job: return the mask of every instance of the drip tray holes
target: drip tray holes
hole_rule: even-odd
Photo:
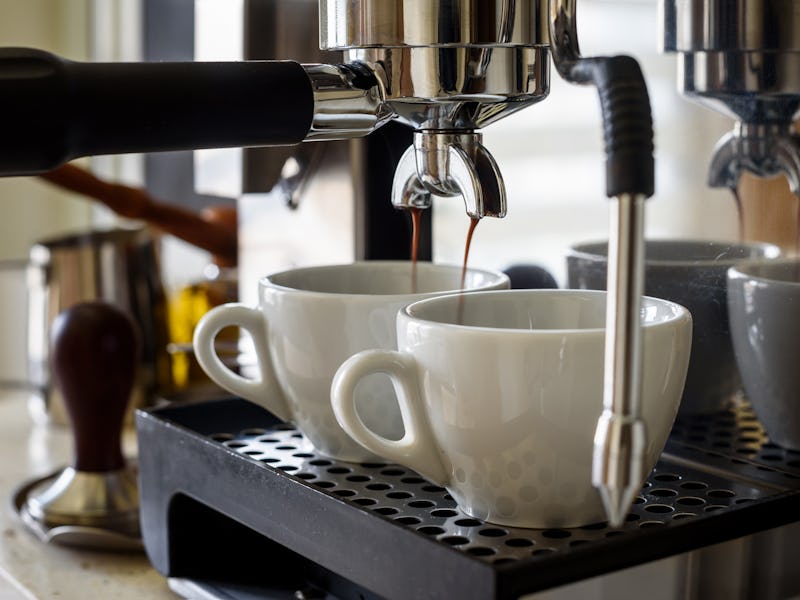
[[[505,545],[510,547],[519,548],[525,548],[533,546],[536,543],[532,540],[524,538],[512,538],[505,541]]]
[[[651,504],[643,508],[644,510],[650,513],[665,514],[674,512],[674,508],[670,506],[662,504]]]
[[[442,538],[441,537],[441,541],[448,544],[452,546],[462,546],[470,543],[470,539],[462,536],[447,536]]]
[[[721,489],[719,490],[710,490],[707,494],[708,497],[718,499],[727,499],[735,497],[735,492],[728,490]]]
[[[683,497],[676,500],[675,504],[686,507],[699,506],[703,506],[706,502],[701,498],[688,496],[690,497]]]
[[[691,522],[694,518],[759,500],[764,493],[754,487],[740,488],[726,479],[661,461],[644,484],[621,528],[611,529],[605,520],[574,528],[525,529],[495,525],[462,513],[445,488],[433,484],[407,468],[384,463],[341,463],[319,454],[297,430],[287,427],[268,430],[247,428],[236,434],[218,432],[208,437],[229,449],[261,463],[260,467],[281,470],[285,477],[293,477],[307,486],[345,502],[355,509],[389,521],[404,529],[493,565],[498,565],[569,551],[585,545],[644,534],[644,530]],[[727,421],[711,418],[696,424],[677,426],[673,431],[673,440],[682,451],[703,461],[709,447],[727,448],[711,460],[724,460],[733,468],[755,470],[760,467],[781,475],[781,482],[792,476],[791,468],[800,477],[800,452],[789,453],[778,448],[762,450],[765,439],[757,422],[752,420],[744,427],[734,419]],[[703,437],[710,441],[705,448],[680,445],[688,436]],[[769,466],[751,463],[759,453]],[[734,466],[730,460],[740,455],[742,467]]]
[[[467,548],[466,552],[474,556],[484,557],[493,556],[497,554],[497,550],[489,547],[481,546],[472,546],[474,547]]]
[[[665,488],[655,488],[657,489],[652,489],[647,492],[649,495],[654,496],[659,498],[663,498],[674,497],[678,495],[678,492],[676,490]]]

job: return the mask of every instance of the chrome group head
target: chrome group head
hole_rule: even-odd
[[[709,184],[714,187],[736,188],[740,176],[745,170],[763,178],[785,173],[795,194],[800,195],[800,144],[791,124],[800,111],[800,4],[791,0],[661,0],[662,46],[664,51],[679,53],[678,89],[689,98],[736,120],[733,131],[725,135],[716,146],[709,173]]]
[[[320,0],[320,47],[343,51],[347,64],[364,66],[374,77],[385,113],[415,128],[414,144],[403,157],[396,172],[392,200],[397,207],[428,207],[432,196],[461,196],[471,217],[505,216],[505,192],[501,174],[492,156],[481,143],[480,128],[545,98],[549,91],[550,66],[546,3],[538,0],[483,0],[477,3],[464,0]]]

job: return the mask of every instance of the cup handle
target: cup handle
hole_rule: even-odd
[[[289,407],[277,383],[267,344],[267,322],[260,310],[237,303],[229,303],[210,309],[200,320],[195,328],[193,339],[194,350],[200,366],[215,383],[237,395],[263,406],[281,420],[287,421],[292,417]],[[259,377],[254,379],[244,377],[229,369],[217,355],[214,342],[216,337],[223,328],[236,325],[248,332],[254,343],[258,364]]]
[[[335,375],[332,383],[331,398],[334,413],[341,427],[357,442],[370,451],[391,461],[410,467],[436,484],[444,486],[449,482],[448,471],[435,443],[426,417],[420,392],[415,359],[411,355],[389,350],[366,350],[355,355],[344,362]],[[384,373],[391,379],[397,396],[405,432],[400,440],[391,440],[376,433],[367,427],[357,413],[355,391],[357,385],[363,377],[377,373]]]

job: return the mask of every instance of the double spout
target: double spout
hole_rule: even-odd
[[[396,169],[392,190],[392,205],[401,209],[430,207],[432,196],[453,197],[459,196],[463,199],[468,217],[479,219],[487,216],[504,217],[506,213],[506,200],[505,187],[497,164],[492,156],[481,143],[482,135],[474,132],[419,131],[414,134],[414,143],[403,155]]]
[[[574,0],[447,0],[320,0],[320,41],[323,49],[344,52],[344,65],[303,65],[287,61],[250,61],[242,63],[154,63],[105,65],[73,63],[38,51],[0,49],[0,123],[5,143],[0,149],[0,176],[42,173],[78,156],[222,147],[290,145],[306,140],[339,139],[366,135],[392,118],[415,129],[414,144],[402,157],[394,180],[392,200],[397,207],[426,208],[433,196],[462,197],[471,218],[506,215],[505,191],[499,169],[477,133],[482,127],[548,97],[551,55],[562,77],[573,83],[594,85],[600,93],[606,141],[607,196],[618,199],[611,230],[608,311],[604,411],[595,440],[594,481],[606,501],[610,522],[619,525],[641,480],[641,454],[646,443],[640,423],[640,346],[639,303],[643,273],[643,200],[653,194],[652,124],[646,86],[637,62],[629,57],[583,58],[578,51]]]
[[[737,120],[733,130],[724,136],[715,147],[708,173],[708,184],[713,187],[736,189],[742,173],[746,171],[763,178],[785,175],[794,194],[800,196],[800,136],[794,133],[791,124],[781,123],[747,123]]]

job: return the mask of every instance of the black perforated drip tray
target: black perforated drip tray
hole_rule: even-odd
[[[731,403],[729,409],[715,414],[680,418],[676,422],[671,433],[668,449],[675,457],[698,462],[704,465],[704,469],[719,471],[730,477],[750,479],[780,488],[800,488],[800,451],[783,448],[771,442],[750,405],[744,399]]]
[[[768,497],[773,491],[738,481],[733,481],[685,468],[678,469],[662,461],[652,473],[627,518],[627,523],[622,529],[611,529],[604,522],[573,529],[536,530],[492,525],[462,513],[445,489],[432,484],[413,471],[397,465],[374,463],[340,463],[317,455],[304,437],[293,428],[279,426],[273,430],[249,429],[238,432],[213,434],[211,438],[243,455],[270,467],[288,473],[314,488],[346,501],[361,510],[366,510],[382,516],[394,524],[409,528],[493,564],[497,564],[555,552],[616,536],[627,535],[644,528],[662,527],[677,520],[690,519]]]
[[[186,492],[275,541],[379,595],[390,597],[414,597],[403,577],[384,583],[373,574],[377,564],[393,570],[408,569],[404,577],[432,596],[442,584],[442,571],[456,569],[460,576],[440,590],[448,597],[514,597],[796,521],[800,507],[800,454],[771,445],[749,407],[743,403],[712,417],[680,419],[660,460],[629,513],[623,528],[612,529],[604,522],[571,529],[536,530],[498,526],[475,519],[461,512],[445,489],[432,484],[409,469],[397,465],[340,463],[317,454],[302,434],[288,425],[269,422],[267,412],[260,423],[236,418],[237,412],[252,415],[257,408],[239,400],[164,409],[138,415],[144,505],[149,494],[162,497]],[[232,487],[221,494],[215,484],[204,498],[202,491],[181,489],[153,491],[147,482],[148,448],[154,452],[164,443],[181,443],[192,459],[185,469],[207,470],[206,477],[220,477],[219,469],[235,471]],[[230,502],[217,496],[263,498],[266,519],[247,522],[260,504]],[[145,516],[145,544],[150,546],[147,523]],[[174,440],[149,438],[160,433]],[[163,475],[156,485],[165,486]],[[168,564],[161,571],[170,575]]]

